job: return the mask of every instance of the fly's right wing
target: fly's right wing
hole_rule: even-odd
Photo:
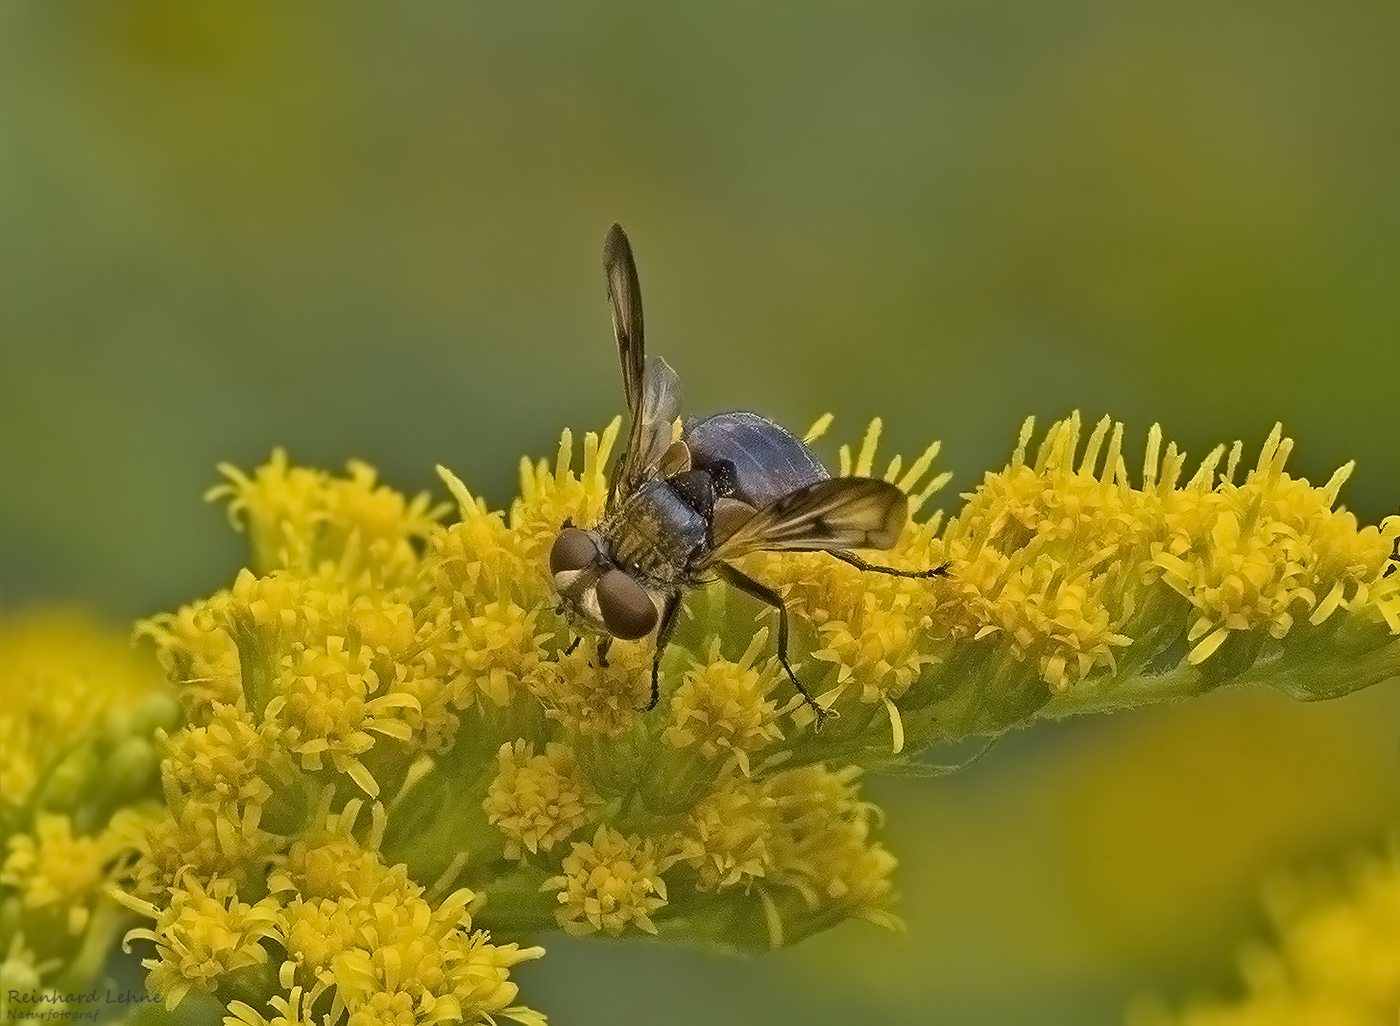
[[[800,488],[760,510],[726,537],[706,558],[705,564],[729,560],[753,551],[817,551],[853,549],[890,549],[896,542],[908,518],[908,499],[904,492],[889,482],[870,478],[844,477],[823,480]]]
[[[670,443],[671,425],[679,413],[681,401],[680,382],[674,371],[660,358],[647,359],[645,354],[643,312],[639,280],[629,241],[622,228],[615,223],[607,233],[603,249],[603,262],[613,328],[618,348],[630,424],[627,446],[613,469],[609,492],[610,504],[619,496],[631,495],[651,473]]]

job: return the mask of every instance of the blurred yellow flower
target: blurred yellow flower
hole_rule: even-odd
[[[1296,880],[1282,882],[1271,889],[1270,912],[1279,936],[1276,949],[1252,948],[1241,959],[1247,995],[1236,1003],[1200,1004],[1175,1015],[1157,1007],[1139,1009],[1129,1018],[1133,1026],[1360,1026],[1394,1022],[1400,1005],[1400,857],[1393,851],[1349,872],[1344,886]]]
[[[0,958],[0,996],[76,990],[92,985],[129,918],[105,893],[112,881],[123,877],[149,823],[156,818],[157,733],[178,721],[177,703],[150,659],[137,654],[126,639],[77,612],[39,611],[0,619]]]
[[[134,652],[124,637],[76,611],[36,611],[0,620],[0,822],[9,823],[27,804],[71,801],[69,790],[92,764],[75,762],[79,740],[104,734],[107,744],[119,742],[145,724],[170,722],[174,715],[171,697],[147,659]]]

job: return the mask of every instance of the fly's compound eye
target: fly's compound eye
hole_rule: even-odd
[[[605,625],[612,636],[622,640],[635,640],[648,636],[655,626],[658,616],[655,605],[646,591],[634,580],[622,571],[614,569],[603,574],[596,585],[596,594]]]
[[[587,532],[577,528],[569,527],[560,532],[552,548],[550,556],[550,571],[555,574],[581,570],[592,564],[598,555],[598,548]]]

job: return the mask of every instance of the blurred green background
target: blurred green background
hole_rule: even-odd
[[[552,454],[561,427],[598,428],[622,407],[597,258],[606,225],[624,222],[638,251],[651,345],[681,372],[692,412],[753,407],[799,428],[832,409],[839,441],[883,415],[889,453],[944,440],[945,508],[1007,458],[1023,416],[1112,415],[1127,422],[1134,452],[1155,420],[1193,455],[1240,437],[1251,457],[1275,420],[1300,440],[1292,469],[1319,482],[1349,458],[1360,465],[1342,500],[1371,523],[1395,510],[1400,244],[1400,7],[1392,3],[1096,3],[734,4],[0,0],[0,602],[81,601],[120,623],[222,587],[243,557],[220,511],[199,501],[222,459],[250,467],[281,444],[299,461],[334,467],[364,457],[402,489],[438,488],[432,466],[442,461],[497,505],[513,495],[520,454]],[[524,999],[561,1022],[1112,1024],[1133,995],[1228,987],[1238,942],[1263,930],[1256,887],[1266,873],[1315,863],[1384,836],[1400,805],[1400,696],[1388,687],[1308,709],[1270,695],[1224,694],[1186,706],[1027,731],[953,779],[871,783],[902,864],[906,937],[857,924],[750,963],[646,946],[547,939],[549,958],[521,973]]]

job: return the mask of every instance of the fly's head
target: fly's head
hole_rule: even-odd
[[[597,631],[620,640],[636,640],[648,636],[657,625],[658,612],[654,601],[643,586],[617,566],[607,553],[602,537],[597,531],[583,529],[566,524],[556,539],[550,554],[550,566],[553,584],[560,598],[562,611],[571,619],[581,620]]]

